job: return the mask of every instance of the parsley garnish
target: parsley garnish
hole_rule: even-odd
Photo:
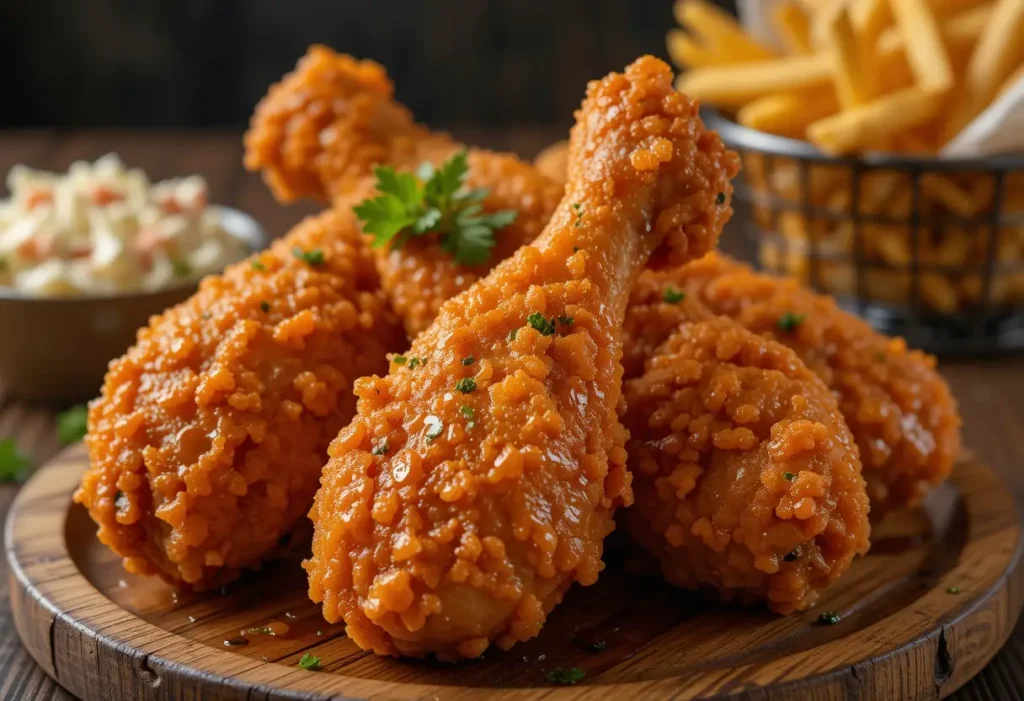
[[[308,251],[303,250],[300,246],[295,246],[292,251],[295,258],[315,267],[323,265],[325,261],[324,252],[320,249],[315,249]]]
[[[783,472],[782,475],[783,478],[788,481],[794,481],[797,477],[796,473],[788,472]]]
[[[402,355],[395,355],[391,358],[391,362],[392,362],[398,365],[405,365],[407,361],[406,356]]]
[[[262,312],[267,313],[270,311],[271,307],[270,303],[265,300],[260,302],[260,308]]]
[[[547,673],[546,677],[549,682],[562,685],[573,685],[582,680],[585,676],[585,672],[578,668],[574,667],[572,668],[556,668]]]
[[[463,393],[470,393],[476,390],[477,386],[475,380],[472,378],[463,378],[458,381],[455,386],[455,389]]]
[[[553,335],[555,332],[555,327],[553,322],[547,319],[539,312],[534,312],[527,317],[528,324],[542,335],[545,336]]]
[[[947,593],[955,595],[960,593],[960,591],[959,587],[953,586],[952,586],[947,589]]]
[[[515,340],[517,338],[518,328],[513,328],[509,333],[507,337],[508,340],[511,341]]]
[[[787,332],[791,332],[803,323],[806,317],[806,314],[797,314],[787,312],[780,317],[777,322],[777,325],[780,330]]]
[[[416,175],[406,172],[398,172],[387,166],[374,168],[378,195],[355,206],[353,210],[363,224],[364,232],[374,236],[372,244],[375,248],[390,244],[394,248],[400,248],[410,238],[434,233],[441,234],[441,248],[462,265],[475,265],[486,262],[495,243],[494,233],[512,223],[519,213],[511,209],[484,214],[482,202],[490,192],[486,189],[468,189],[464,188],[468,167],[468,153],[464,148],[436,169],[428,162],[421,165]]]
[[[574,318],[570,316],[559,316],[557,321],[561,324],[566,325],[572,325],[574,322]]]
[[[576,217],[576,220],[574,226],[579,227],[582,225],[583,209],[582,203],[575,202],[571,204]]]
[[[715,200],[715,204],[719,206],[725,204],[726,196],[724,192],[719,192],[716,196]]]
[[[461,362],[464,366],[472,365],[475,361],[474,355],[470,355],[462,359]]]
[[[833,625],[837,624],[841,621],[841,617],[839,614],[832,612],[824,612],[818,618],[818,623],[824,625]]]
[[[314,671],[320,667],[321,663],[321,658],[314,656],[309,653],[304,653],[298,664],[299,668],[309,671]]]
[[[473,408],[467,405],[460,406],[460,412],[463,417],[467,419],[466,428],[471,429],[475,427],[475,420],[474,422],[475,413]]]
[[[682,301],[685,297],[685,293],[672,286],[665,287],[663,294],[663,301],[670,304],[676,304]]]
[[[251,259],[250,264],[252,269],[263,272],[266,271],[266,268],[262,262],[256,259]]]
[[[17,449],[13,439],[0,440],[0,482],[23,482],[28,476],[32,468],[32,462]]]
[[[425,359],[415,356],[409,359],[409,368],[414,369],[417,367],[425,364]]]
[[[84,405],[76,405],[61,413],[57,417],[57,432],[59,441],[65,445],[77,442],[85,436],[87,430],[88,408]]]
[[[389,443],[387,439],[383,439],[374,446],[371,452],[373,455],[378,456],[384,455],[388,453],[390,449]]]

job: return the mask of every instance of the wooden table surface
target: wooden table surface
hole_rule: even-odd
[[[304,215],[317,211],[315,203],[284,207],[275,203],[258,177],[241,169],[241,143],[239,131],[199,132],[54,132],[0,133],[0,174],[16,163],[62,171],[75,159],[92,159],[113,150],[130,166],[143,167],[152,179],[195,173],[204,174],[211,188],[211,201],[234,206],[252,214],[273,235],[283,234]],[[1013,358],[942,364],[942,369],[951,384],[963,414],[965,445],[1004,475],[1019,502],[1024,498],[1024,473],[1020,445],[1024,435],[1024,356]],[[10,614],[6,561],[0,557],[0,700],[72,699],[37,667],[19,643]],[[960,701],[1010,701],[1024,699],[1024,617],[1006,646],[983,672],[950,698]],[[0,388],[0,439],[13,436],[21,449],[41,464],[59,450],[52,409],[26,405],[4,395]],[[455,128],[454,134],[468,143],[517,152],[529,157],[562,134],[548,127],[493,131]],[[4,517],[17,490],[16,485],[0,484],[0,519]],[[0,329],[0,344],[7,333],[24,333],[32,330]],[[738,243],[726,234],[725,247],[735,249]]]

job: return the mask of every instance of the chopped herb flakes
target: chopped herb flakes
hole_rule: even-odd
[[[293,249],[293,253],[294,257],[310,265],[315,267],[323,265],[325,261],[324,252],[320,249],[315,249],[308,251],[303,250],[301,247],[295,246]]]
[[[405,365],[408,359],[403,355],[396,355],[391,358],[391,362],[392,362],[398,365]]]
[[[250,260],[251,269],[262,272],[266,271],[266,268],[262,262],[257,259]]]
[[[23,482],[28,476],[32,468],[32,462],[18,450],[13,439],[2,439],[0,443],[0,482]]]
[[[960,588],[955,586],[950,586],[952,587],[947,588],[947,593],[955,595],[960,593]]]
[[[777,320],[777,327],[781,330],[787,332],[792,332],[803,323],[806,317],[806,314],[785,313]]]
[[[676,304],[685,299],[685,293],[672,286],[667,286],[663,293],[663,301],[670,304]]]
[[[715,199],[715,204],[719,206],[724,205],[726,200],[726,196],[724,192],[718,192]]]
[[[582,224],[582,219],[584,211],[582,203],[577,202],[572,203],[572,208],[575,214],[576,219],[574,225],[576,227],[580,227]]]
[[[832,612],[824,612],[818,618],[818,623],[822,625],[836,625],[841,621],[841,617],[839,614]]]
[[[545,336],[553,335],[555,332],[555,327],[553,322],[547,319],[539,312],[534,312],[527,317],[528,324],[542,335]]]
[[[385,455],[389,452],[390,448],[389,443],[387,439],[383,439],[375,445],[372,450],[372,454],[378,456]]]
[[[508,341],[514,341],[517,337],[518,329],[514,327],[509,333],[507,337]]]
[[[263,313],[269,313],[271,306],[269,302],[264,300],[260,304],[260,308]]]
[[[571,316],[558,316],[558,322],[563,325],[572,325],[574,322],[574,318]]]
[[[477,386],[475,380],[472,378],[463,378],[458,381],[455,386],[455,389],[463,393],[470,393],[476,390]]]
[[[467,419],[466,428],[471,429],[475,427],[475,413],[473,408],[467,405],[460,406],[460,412],[463,417]]]
[[[793,481],[796,479],[797,475],[796,473],[788,472],[783,472],[782,475],[783,478],[788,481]]]
[[[321,658],[314,656],[309,653],[304,653],[298,664],[299,668],[309,671],[314,671],[320,667],[321,663]]]
[[[462,365],[466,366],[471,365],[475,362],[475,358],[473,355],[469,355],[461,360]]]
[[[574,667],[572,668],[556,668],[547,673],[547,679],[550,683],[564,685],[573,685],[580,681],[586,676],[584,671],[578,668]]]
[[[415,369],[415,368],[425,364],[425,359],[418,357],[414,356],[409,359],[409,369]]]
[[[57,432],[59,441],[65,445],[77,442],[85,436],[87,430],[88,408],[84,405],[76,405],[61,413],[57,417]]]

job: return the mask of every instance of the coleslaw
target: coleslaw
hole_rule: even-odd
[[[217,271],[249,254],[249,246],[224,228],[220,209],[208,205],[208,187],[203,177],[196,175],[151,184],[143,170],[126,168],[116,154],[107,154],[94,163],[74,162],[65,175],[35,170],[19,164],[13,167],[6,178],[10,197],[0,202],[0,284],[31,296],[82,296],[158,290],[188,282]]]

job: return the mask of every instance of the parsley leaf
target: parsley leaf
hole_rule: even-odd
[[[463,393],[470,393],[476,390],[477,386],[475,380],[472,378],[463,378],[458,381],[455,386],[455,389]]]
[[[0,482],[23,482],[30,474],[32,467],[32,462],[17,449],[13,439],[0,440]]]
[[[574,322],[574,318],[571,316],[563,316],[558,316],[558,323],[565,325],[572,325]]]
[[[720,192],[716,194],[715,203],[716,205],[720,206],[724,205],[726,200],[726,196],[724,192]]]
[[[317,267],[323,265],[325,261],[324,252],[320,249],[315,249],[307,251],[296,245],[293,249],[293,253],[294,257],[312,266]]]
[[[795,480],[797,476],[795,473],[789,472],[783,472],[782,475],[783,478],[788,481],[793,481]]]
[[[257,259],[252,259],[250,262],[251,268],[254,270],[263,272],[266,271],[266,267],[262,262]]]
[[[485,262],[496,244],[494,233],[514,222],[518,213],[512,209],[488,213],[483,211],[482,201],[490,192],[485,189],[468,190],[464,186],[468,169],[468,153],[465,149],[453,155],[437,169],[427,162],[421,165],[416,174],[395,171],[391,166],[374,168],[378,193],[375,197],[364,200],[352,209],[363,224],[364,233],[373,235],[373,247],[391,246],[398,249],[411,238],[435,233],[440,235],[442,249],[462,265],[476,265]]]
[[[806,315],[787,312],[780,317],[777,322],[777,325],[780,330],[787,332],[792,332],[804,322]]]
[[[534,312],[527,317],[527,321],[531,327],[538,331],[541,335],[546,336],[553,335],[555,332],[555,327],[553,322],[547,319],[539,312]]]
[[[321,663],[321,658],[314,656],[309,653],[304,653],[298,664],[299,668],[309,671],[314,671],[320,667]]]
[[[468,356],[461,359],[461,363],[465,366],[471,365],[475,362],[475,358],[472,354]]]
[[[372,449],[371,454],[377,456],[386,455],[390,449],[389,441],[385,438],[376,444]]]
[[[193,269],[187,260],[181,259],[171,259],[171,265],[173,274],[177,277],[190,277],[193,273]]]
[[[546,675],[549,682],[562,685],[573,685],[582,680],[585,676],[585,672],[578,668],[574,667],[572,668],[557,668],[552,670]]]
[[[402,355],[395,355],[391,357],[391,361],[397,365],[405,365],[408,360],[406,356]]]
[[[665,287],[663,294],[663,301],[670,304],[676,304],[682,301],[685,297],[685,293],[672,286]]]
[[[59,441],[65,445],[77,442],[85,436],[87,430],[88,408],[84,405],[76,405],[61,413],[57,417],[57,432]]]

